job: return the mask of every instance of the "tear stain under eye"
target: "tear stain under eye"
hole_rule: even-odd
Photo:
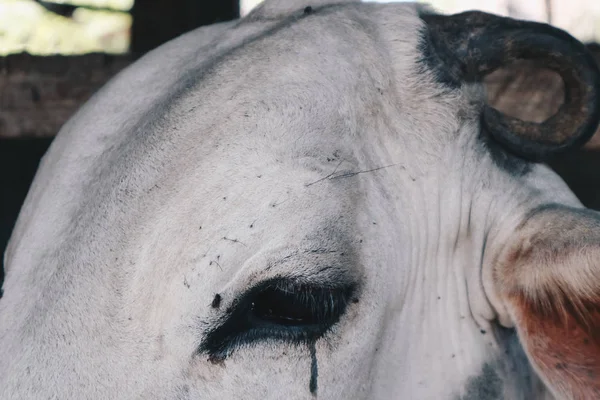
[[[309,349],[311,357],[311,367],[310,378],[309,389],[312,395],[316,396],[317,390],[318,367],[316,355],[316,343],[317,342],[313,341],[309,343]]]

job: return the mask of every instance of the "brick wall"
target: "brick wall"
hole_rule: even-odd
[[[91,54],[80,56],[54,56],[46,57],[32,56],[24,53],[0,57],[0,137],[10,138],[23,137],[47,137],[54,136],[60,128],[88,98],[114,75],[132,62],[132,56],[112,56],[104,54]]]

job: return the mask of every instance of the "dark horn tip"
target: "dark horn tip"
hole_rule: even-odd
[[[533,162],[547,162],[571,150],[581,147],[593,137],[597,129],[600,118],[600,107],[596,107],[596,111],[590,115],[590,121],[573,130],[572,125],[567,132],[572,134],[563,136],[560,140],[556,137],[557,129],[553,124],[549,124],[559,113],[544,123],[539,123],[524,121],[503,114],[497,110],[489,106],[484,109],[482,116],[482,127],[493,139],[513,154]]]

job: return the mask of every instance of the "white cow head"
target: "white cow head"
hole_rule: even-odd
[[[415,4],[331,4],[270,1],[240,21],[198,29],[150,53],[111,82],[65,125],[42,163],[6,253],[7,276],[0,305],[0,398],[5,399],[463,399],[597,398],[600,387],[600,216],[583,208],[563,182],[540,161],[581,144],[595,131],[599,117],[600,72],[582,45],[567,34],[548,26],[476,13],[442,16]],[[485,105],[481,81],[487,73],[518,58],[532,59],[560,73],[566,85],[565,103],[556,116],[539,125],[510,118]]]

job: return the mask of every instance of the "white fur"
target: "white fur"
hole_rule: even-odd
[[[256,399],[309,398],[310,359],[308,349],[269,341],[238,350],[220,366],[195,352],[216,312],[209,306],[216,292],[222,295],[221,313],[239,293],[252,284],[282,273],[327,280],[314,272],[325,263],[356,277],[363,284],[359,304],[352,304],[334,330],[317,343],[319,399],[474,399],[469,384],[489,364],[497,370],[504,399],[541,399],[545,389],[535,383],[527,387],[521,372],[529,371],[524,359],[504,354],[508,341],[493,334],[492,319],[506,317],[484,281],[488,258],[530,209],[549,200],[579,205],[558,177],[538,165],[525,177],[515,177],[498,167],[477,138],[482,93],[478,86],[447,93],[418,63],[419,31],[424,27],[413,4],[350,4],[320,9],[321,2],[287,1],[268,1],[245,20],[198,29],[150,53],[109,83],[65,125],[43,161],[8,247],[5,293],[0,303],[0,398],[147,399]],[[304,251],[317,246],[355,253],[354,258],[310,256]],[[267,271],[266,266],[291,254],[291,260]],[[384,168],[334,180],[335,174],[370,170]],[[302,19],[303,7],[313,4],[314,14]]]

